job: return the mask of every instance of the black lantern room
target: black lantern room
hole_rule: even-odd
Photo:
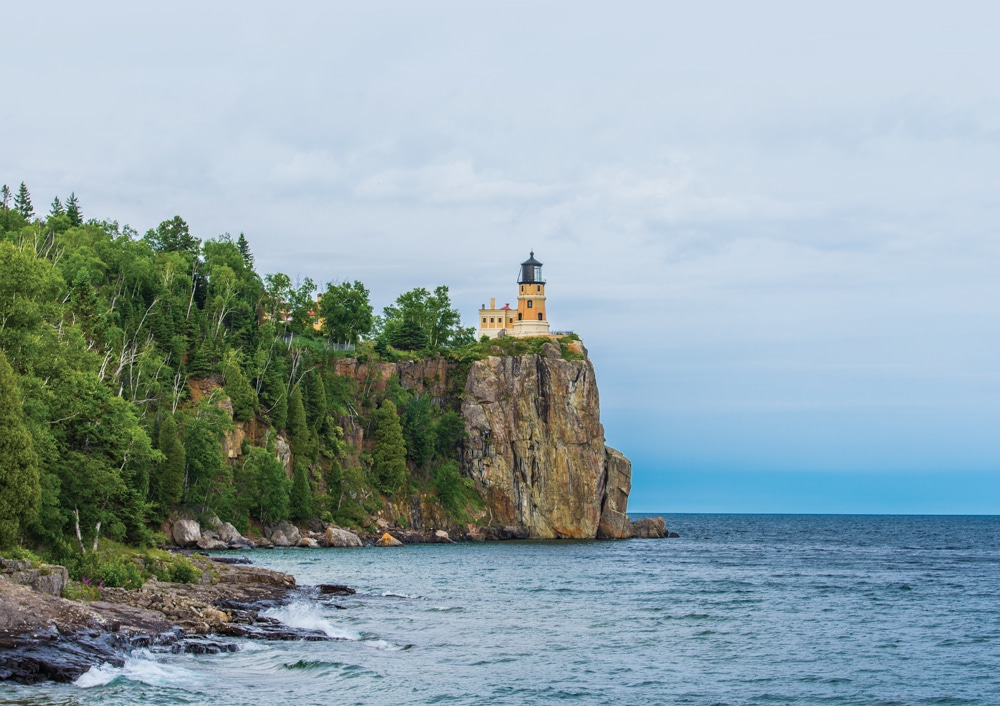
[[[535,259],[533,251],[531,251],[529,259],[521,263],[520,274],[518,281],[519,284],[545,284],[542,274],[542,263]]]

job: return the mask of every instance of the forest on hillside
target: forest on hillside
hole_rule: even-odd
[[[24,183],[15,191],[3,186],[0,207],[0,547],[27,546],[63,563],[97,549],[104,540],[136,546],[153,545],[164,518],[178,511],[213,514],[245,531],[251,524],[317,518],[358,527],[387,501],[415,490],[428,491],[456,516],[475,493],[459,473],[458,452],[464,432],[457,410],[409,392],[393,380],[381,396],[358,390],[352,380],[333,374],[333,362],[339,355],[388,361],[443,354],[456,362],[482,356],[486,350],[451,305],[447,286],[404,292],[377,316],[362,282],[294,282],[283,273],[257,274],[250,246],[243,234],[199,240],[179,215],[141,234],[114,221],[86,219],[76,194],[54,199],[45,215],[37,214]],[[355,418],[375,444],[367,454],[347,448],[339,419]],[[222,442],[238,423],[252,427],[236,460],[226,457]],[[275,449],[287,441],[294,461],[290,478]]]

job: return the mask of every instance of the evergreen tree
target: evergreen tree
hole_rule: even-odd
[[[14,210],[22,216],[26,220],[30,220],[34,213],[33,207],[31,201],[30,194],[23,180],[20,184],[17,195],[14,198]]]
[[[243,373],[234,356],[230,356],[223,368],[223,373],[225,377],[225,390],[233,404],[234,420],[241,422],[248,422],[252,420],[258,408],[258,399],[256,393]]]
[[[158,447],[165,457],[159,466],[156,478],[155,489],[158,500],[165,507],[178,503],[182,497],[183,493],[186,458],[185,448],[178,436],[178,428],[173,414],[167,414],[162,422],[158,439]]]
[[[407,482],[406,449],[402,428],[395,404],[386,398],[375,413],[375,446],[372,456],[372,467],[375,484],[384,494],[394,494],[403,489]]]
[[[81,226],[83,223],[82,213],[79,207],[79,203],[77,197],[75,196],[75,192],[72,192],[66,203],[66,215],[68,216],[71,226]]]
[[[55,196],[51,205],[50,208],[49,218],[53,218],[65,215],[66,212],[61,201],[58,196]]]
[[[0,349],[0,547],[7,547],[16,543],[22,526],[33,518],[38,506],[41,492],[37,457],[33,449],[31,436],[24,425],[20,395],[13,371]]]
[[[308,455],[309,439],[309,433],[300,386],[295,385],[289,397],[288,403],[287,428],[290,438],[291,450],[296,457]]]
[[[309,427],[314,430],[318,429],[320,425],[327,417],[328,405],[324,381],[318,370],[313,372],[308,377],[306,387],[307,394],[305,402],[307,420]]]
[[[254,259],[247,240],[241,231],[237,240],[237,246],[248,268],[253,268],[254,264]]]
[[[312,517],[313,512],[312,501],[312,492],[308,476],[308,468],[305,462],[296,458],[294,468],[292,484],[290,495],[290,516],[296,520],[306,520]]]
[[[0,210],[5,211],[9,210],[12,196],[12,192],[7,184],[3,184],[2,188],[0,188]]]

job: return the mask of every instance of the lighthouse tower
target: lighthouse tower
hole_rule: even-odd
[[[518,281],[519,288],[518,297],[517,316],[513,326],[513,335],[518,337],[531,336],[541,336],[549,334],[549,324],[546,313],[545,281],[542,276],[542,263],[536,260],[532,250],[528,260],[521,263]]]

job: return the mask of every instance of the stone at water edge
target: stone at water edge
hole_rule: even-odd
[[[436,542],[441,543],[454,543],[447,532],[443,530],[436,530],[433,535]]]
[[[246,540],[234,526],[229,521],[221,524],[217,530],[218,538],[222,541],[228,544],[246,543]]]
[[[297,547],[308,548],[315,548],[319,546],[318,542],[314,539],[309,537],[302,537],[296,544]]]
[[[279,547],[287,547],[296,546],[301,538],[298,528],[290,524],[286,521],[282,520],[267,533],[268,538],[273,545]]]
[[[400,547],[404,544],[388,533],[386,532],[375,542],[375,546],[382,547]]]
[[[322,594],[327,595],[347,596],[356,594],[356,590],[348,586],[339,584],[319,584],[318,587]]]
[[[633,536],[639,538],[648,538],[653,539],[666,537],[668,532],[662,517],[656,517],[652,518],[642,518],[631,523]]]
[[[343,548],[364,546],[361,540],[355,533],[335,527],[331,526],[325,530],[323,541],[323,545],[327,547]]]
[[[223,550],[228,549],[228,544],[225,542],[220,540],[207,537],[203,537],[197,541],[196,546],[200,549],[208,551]]]
[[[176,545],[182,547],[194,547],[201,538],[201,530],[197,521],[188,519],[179,519],[174,522],[171,531],[171,537]]]

